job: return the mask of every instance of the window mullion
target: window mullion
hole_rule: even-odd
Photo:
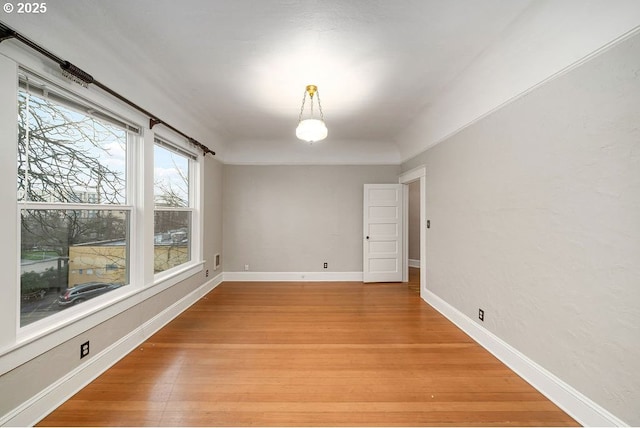
[[[172,211],[177,212],[191,212],[195,211],[195,208],[189,207],[157,207],[159,206],[155,207],[155,211],[163,211],[168,212]]]

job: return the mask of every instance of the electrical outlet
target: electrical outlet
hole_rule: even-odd
[[[247,271],[249,271],[249,264],[245,264],[244,266],[244,270]]]
[[[205,277],[209,277],[209,271],[208,268],[205,272]]]
[[[325,261],[323,266],[325,270],[326,269],[328,268],[328,263],[326,262]]]
[[[478,316],[478,317],[480,321],[484,321],[484,311],[483,309],[479,309]]]
[[[81,359],[89,355],[90,349],[90,345],[89,347],[90,342],[88,341],[80,345],[80,357]]]

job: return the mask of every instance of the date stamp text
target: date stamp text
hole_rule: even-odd
[[[24,3],[20,2],[16,3],[8,3],[3,4],[3,11],[8,14],[15,12],[15,13],[20,14],[42,14],[46,13],[47,9],[47,3],[39,3],[35,2],[31,3]]]

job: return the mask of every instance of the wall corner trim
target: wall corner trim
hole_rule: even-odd
[[[126,335],[92,358],[16,408],[0,418],[0,426],[33,426],[121,359],[216,287],[223,282],[223,274],[221,273],[205,283]]]
[[[597,404],[505,342],[484,328],[429,290],[423,290],[423,297],[425,301],[466,333],[474,340],[496,357],[582,425],[587,426],[609,427],[614,426],[630,426]]]

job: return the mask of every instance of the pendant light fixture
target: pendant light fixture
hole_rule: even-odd
[[[325,124],[317,86],[313,85],[308,85],[304,93],[300,112],[298,125],[296,129],[296,134],[297,138],[310,143],[318,142],[326,138],[329,133]],[[318,117],[314,116],[314,95],[316,95],[319,113]],[[304,109],[307,96],[308,94],[310,101],[309,113],[305,115]]]

